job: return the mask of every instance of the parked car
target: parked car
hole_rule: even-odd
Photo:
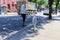
[[[49,15],[49,9],[47,9],[43,11],[43,15]]]
[[[58,12],[60,12],[59,8],[57,11]]]

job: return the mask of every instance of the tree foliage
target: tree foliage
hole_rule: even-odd
[[[53,0],[56,2],[56,11],[58,7],[58,9],[60,9],[60,5],[59,2],[60,0]]]
[[[28,1],[33,2],[37,4],[37,6],[39,6],[43,4],[46,4],[46,0],[30,0]]]
[[[60,3],[58,6],[58,9],[60,9]]]

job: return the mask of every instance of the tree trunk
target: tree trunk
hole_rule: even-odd
[[[56,11],[56,15],[57,13],[57,6],[59,5],[56,5],[56,10],[55,8]]]
[[[52,10],[52,5],[53,1],[51,0],[49,0],[49,19],[52,19],[52,14],[51,16]]]
[[[57,13],[57,8],[59,4],[59,0],[58,0],[56,6],[56,15]]]
[[[52,6],[49,6],[49,19],[52,19],[52,14],[51,16],[52,10]]]

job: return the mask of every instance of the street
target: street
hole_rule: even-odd
[[[23,40],[24,37],[25,38],[28,34],[32,36],[39,34],[38,33],[38,32],[40,29],[44,29],[45,28],[41,26],[44,26],[42,25],[52,22],[48,20],[48,16],[46,16],[41,13],[39,14],[40,13],[36,14],[37,18],[37,23],[36,21],[37,25],[36,23],[37,27],[35,27],[39,30],[37,31],[35,32],[33,31],[34,27],[35,26],[29,24],[32,24],[32,20],[33,16],[27,16],[25,24],[27,25],[24,27],[22,25],[22,17],[20,16],[6,16],[0,17],[0,37],[4,37],[1,39],[6,40]],[[59,18],[57,16],[53,16],[54,19],[54,17],[57,18],[55,17]],[[28,40],[27,38],[26,40]],[[26,36],[25,37],[25,35],[26,35]],[[24,40],[25,40],[26,39],[24,39]],[[36,38],[36,40],[37,40],[37,39]]]
[[[0,40],[60,40],[60,0],[0,0]]]

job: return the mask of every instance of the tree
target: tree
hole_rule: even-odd
[[[39,6],[43,4],[46,4],[46,1],[44,0],[29,0],[29,2],[33,2],[37,4],[37,6]]]
[[[56,0],[56,13],[57,15],[57,10],[59,2],[59,0]]]
[[[38,5],[41,5],[47,3],[43,0],[42,2],[42,0],[38,2]]]
[[[52,14],[51,16],[52,10],[52,6],[53,0],[48,0],[49,8],[49,19],[52,19]]]
[[[57,15],[57,10],[59,2],[59,0],[54,0],[55,4],[53,5],[57,5],[56,6],[55,10],[56,12]]]
[[[58,9],[60,9],[60,4],[59,2]]]
[[[30,2],[34,2],[35,4],[36,0],[27,0]]]

